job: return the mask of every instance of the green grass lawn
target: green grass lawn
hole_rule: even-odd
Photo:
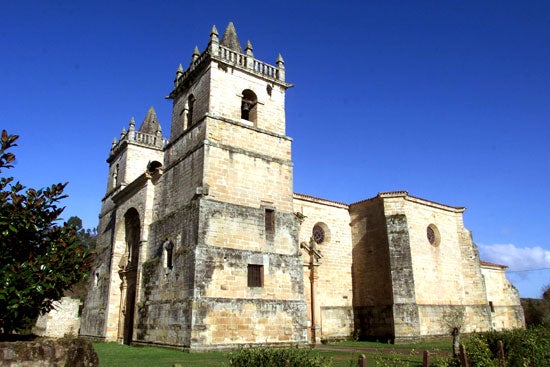
[[[184,351],[154,347],[132,347],[115,343],[93,343],[94,347],[99,357],[100,367],[172,367],[175,363],[187,367],[222,367],[227,361],[226,356],[227,352],[188,353]],[[403,345],[367,342],[348,342],[334,343],[329,345],[348,347],[348,351],[313,350],[312,353],[332,358],[334,362],[334,367],[348,367],[357,366],[356,362],[359,356],[364,353],[367,355],[367,366],[376,366],[381,364],[391,366],[421,366],[422,359],[421,354],[423,350],[431,350],[446,351],[451,349],[450,340],[442,340]],[[363,348],[373,348],[377,351],[365,353]],[[402,350],[413,350],[409,352]]]
[[[402,344],[396,344],[375,342],[357,341],[346,341],[331,343],[329,344],[332,345],[337,346],[364,347],[380,349],[380,348],[387,349],[406,349],[425,350],[429,350],[452,351],[452,338],[440,338],[442,339],[423,341],[414,343]]]
[[[188,353],[183,351],[153,347],[132,347],[115,343],[94,343],[93,345],[99,357],[100,367],[171,367],[175,364],[178,363],[186,367],[223,367],[227,360],[226,357],[227,352]],[[359,354],[349,352],[315,351],[312,353],[317,353],[323,356],[332,357],[334,361],[334,367],[349,367],[352,360],[356,361]]]
[[[177,350],[153,347],[132,347],[115,343],[94,343],[93,345],[99,357],[100,367],[171,367],[178,362],[181,366],[197,367],[201,366],[210,367],[221,367],[225,359],[225,353],[221,352],[195,353],[189,353]]]

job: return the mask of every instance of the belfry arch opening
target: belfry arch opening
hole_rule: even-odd
[[[257,122],[257,103],[258,103],[256,94],[251,90],[247,89],[242,92],[241,107],[241,119],[247,120],[253,122]]]

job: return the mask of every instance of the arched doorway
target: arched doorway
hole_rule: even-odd
[[[139,256],[140,224],[138,211],[132,208],[126,212],[124,218],[125,240],[126,246],[125,253],[119,265],[119,274],[122,280],[121,287],[120,325],[119,334],[122,338],[124,344],[131,344],[132,340],[134,321],[134,317],[136,293],[137,268]]]

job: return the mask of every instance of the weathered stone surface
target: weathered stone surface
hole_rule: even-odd
[[[292,139],[286,135],[285,92],[291,85],[286,82],[282,57],[275,67],[255,59],[249,47],[244,55],[235,47],[225,47],[213,31],[206,51],[194,53],[188,69],[178,68],[170,98],[174,101],[169,142],[163,139],[159,123],[148,114],[142,131],[135,131],[134,120],[110,149],[107,191],[102,201],[95,262],[84,308],[80,334],[92,338],[138,344],[155,344],[188,348],[192,350],[221,349],[248,343],[303,343],[355,335],[396,341],[447,333],[443,317],[448,310],[460,310],[465,315],[463,332],[523,326],[518,297],[499,269],[482,269],[477,248],[462,220],[463,209],[409,196],[407,192],[390,192],[350,205],[293,193]]]
[[[505,277],[502,268],[499,274],[494,274],[498,269],[482,270],[477,249],[468,230],[464,226],[462,216],[464,209],[449,206],[410,196],[405,192],[381,193],[376,197],[350,206],[354,247],[354,304],[356,328],[360,335],[368,337],[388,336],[397,341],[404,341],[420,337],[449,334],[449,327],[444,318],[450,310],[459,309],[465,317],[460,322],[462,332],[490,330],[496,327],[524,327],[523,316],[517,309],[519,297]],[[488,303],[494,298],[499,308],[491,314]],[[427,227],[435,228],[438,235],[430,240]]]
[[[82,304],[80,299],[68,297],[62,297],[61,301],[56,301],[52,310],[46,314],[39,317],[33,330],[34,334],[39,336],[50,337],[78,336],[80,325],[79,311]]]
[[[201,55],[196,55],[188,71],[179,70],[174,90],[170,95],[174,102],[170,143],[158,147],[160,128],[155,121],[156,136],[146,130],[133,134],[133,122],[114,145],[108,160],[110,178],[100,217],[95,281],[86,300],[81,335],[129,343],[150,343],[199,349],[269,341],[274,343],[306,341],[306,319],[302,262],[299,250],[298,229],[293,210],[291,139],[285,135],[284,96],[287,85],[267,64],[254,61],[260,68],[252,69],[252,63],[234,63],[235,50],[227,49],[217,42]],[[260,286],[249,284],[249,265],[261,267]],[[253,111],[243,118],[242,105],[245,94]],[[234,329],[228,334],[215,320],[219,319]],[[265,328],[250,329],[261,320],[269,322]],[[273,229],[266,225],[268,211],[273,217]]]
[[[302,246],[301,253],[304,266],[304,293],[308,308],[309,334],[311,340],[311,327],[316,328],[317,338],[321,340],[346,338],[352,335],[354,321],[352,303],[353,298],[351,273],[352,267],[352,253],[349,212],[347,205],[304,195],[294,194],[294,210],[302,219],[299,229],[300,243],[309,246],[315,226],[322,229],[323,239],[315,245],[321,257],[312,267],[309,252]],[[315,302],[312,303],[312,292],[314,297]]]
[[[41,339],[36,341],[22,342],[0,342],[0,367],[98,367],[99,363],[97,355],[90,342],[83,339],[76,339],[66,338],[64,339]]]

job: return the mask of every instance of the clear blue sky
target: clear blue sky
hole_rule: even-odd
[[[286,62],[287,80],[296,85],[287,92],[287,134],[293,138],[294,191],[347,203],[375,196],[379,191],[408,190],[409,194],[448,204],[467,207],[464,217],[484,260],[510,265],[509,276],[523,297],[540,297],[542,285],[550,284],[550,192],[550,1],[226,1],[125,1],[21,1],[2,2],[0,16],[0,127],[20,136],[16,167],[8,172],[29,187],[41,187],[68,180],[65,219],[75,214],[83,219],[85,227],[96,227],[101,199],[106,191],[107,158],[111,142],[134,115],[139,125],[151,104],[156,108],[165,136],[169,136],[171,103],[163,98],[170,92],[178,63],[188,65],[195,44],[204,51],[213,23],[222,33],[229,21],[233,21],[242,44],[251,39],[256,57],[273,65],[280,51]]]

